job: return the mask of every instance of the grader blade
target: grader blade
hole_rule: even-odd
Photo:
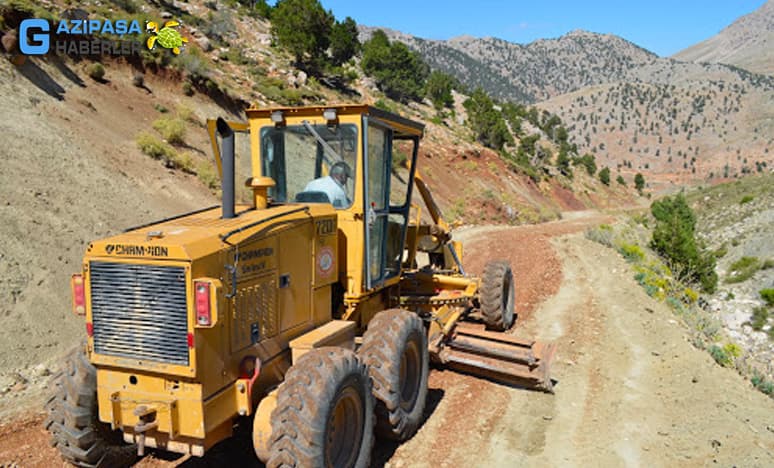
[[[554,344],[545,344],[519,339],[505,333],[485,331],[483,327],[460,322],[455,328],[449,340],[439,354],[441,360],[453,369],[505,383],[553,393],[553,386],[549,372],[556,348]]]

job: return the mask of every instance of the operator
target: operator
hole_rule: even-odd
[[[338,161],[330,169],[328,176],[318,178],[309,182],[304,189],[304,192],[322,192],[326,194],[330,202],[334,207],[341,208],[346,207],[350,205],[350,201],[347,195],[347,190],[346,185],[348,178],[352,177],[351,170],[345,161]]]

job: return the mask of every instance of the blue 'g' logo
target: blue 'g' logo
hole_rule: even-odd
[[[19,36],[19,45],[21,53],[27,55],[43,55],[49,51],[50,43],[50,38],[48,33],[50,30],[50,25],[47,20],[39,18],[34,18],[30,19],[26,19],[21,22]],[[32,40],[30,42],[30,35]]]

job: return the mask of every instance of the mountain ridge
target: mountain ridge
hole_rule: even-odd
[[[739,18],[731,24],[724,28],[716,35],[676,53],[672,57],[681,61],[723,63],[744,68],[752,72],[774,75],[774,0],[769,0],[758,9]]]

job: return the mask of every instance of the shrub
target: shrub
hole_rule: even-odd
[[[751,382],[755,388],[765,394],[770,396],[774,396],[774,382],[767,380],[764,376],[757,372],[756,371],[751,379]]]
[[[769,268],[774,268],[774,259],[766,259],[761,267],[762,270],[771,269]]]
[[[191,82],[187,80],[183,82],[182,86],[182,90],[185,96],[193,96],[194,92],[194,90],[193,86]]]
[[[140,132],[136,137],[136,142],[140,150],[145,154],[150,156],[154,159],[168,161],[177,157],[176,152],[171,146],[158,139],[156,136],[148,132]]]
[[[166,166],[175,169],[180,169],[188,173],[192,174],[196,174],[194,162],[192,157],[189,152],[179,153],[175,152],[173,155],[165,160]]]
[[[750,202],[753,201],[754,197],[750,195],[745,195],[740,201],[740,205],[742,205]]]
[[[745,281],[750,278],[759,270],[762,265],[760,261],[757,257],[747,257],[745,256],[733,263],[730,267],[730,271],[729,275],[726,279],[726,283],[737,283]]]
[[[197,176],[209,189],[213,190],[219,188],[219,180],[216,172],[212,165],[209,161],[201,161],[196,168],[196,172]]]
[[[621,175],[618,175],[616,179],[617,183],[623,186],[626,186],[626,183],[624,179]]]
[[[590,240],[598,243],[603,245],[607,247],[613,247],[613,237],[614,235],[610,226],[606,225],[600,225],[599,227],[587,229],[585,232],[585,237]]]
[[[640,247],[635,244],[630,244],[624,243],[619,247],[619,252],[624,256],[627,261],[632,262],[638,262],[644,260],[644,253]]]
[[[769,311],[765,307],[760,306],[753,308],[753,313],[751,318],[750,325],[755,331],[761,331],[767,323],[769,316]]]
[[[641,173],[637,173],[635,176],[634,181],[636,190],[641,193],[642,191],[645,187],[645,181],[644,177]]]
[[[697,301],[699,296],[697,292],[694,290],[690,288],[686,287],[683,292],[684,300],[687,304],[691,304],[696,302]]]
[[[708,293],[712,293],[716,290],[718,278],[715,272],[715,256],[705,251],[695,238],[696,217],[681,193],[673,198],[667,197],[651,204],[651,212],[656,220],[656,224],[652,236],[651,247],[668,260],[678,269],[678,273],[690,281],[699,282],[703,290]]]
[[[381,109],[386,111],[395,113],[396,109],[389,103],[383,99],[379,99],[374,103],[374,107]]]
[[[717,258],[721,258],[725,256],[728,252],[728,249],[726,243],[723,243],[718,249],[714,251],[713,255]]]
[[[610,184],[610,172],[609,168],[606,167],[599,171],[599,178],[601,182],[605,185],[609,186]]]
[[[104,67],[100,62],[95,62],[86,67],[86,71],[89,77],[90,77],[96,81],[102,81],[104,78],[106,72]]]
[[[153,128],[158,131],[167,142],[171,144],[180,144],[184,143],[184,140],[186,128],[185,122],[179,118],[174,118],[162,117],[153,122]]]
[[[767,288],[759,291],[759,293],[762,299],[766,302],[767,306],[771,307],[774,306],[774,288]]]
[[[578,165],[584,166],[589,176],[594,176],[597,170],[595,158],[592,154],[587,153],[580,157],[573,158],[573,164]]]
[[[727,367],[731,365],[733,361],[733,357],[723,348],[716,345],[712,345],[709,349],[709,353],[718,364],[724,367]]]
[[[176,108],[176,114],[179,119],[199,125],[201,123],[198,117],[191,108],[184,105],[181,105]]]

